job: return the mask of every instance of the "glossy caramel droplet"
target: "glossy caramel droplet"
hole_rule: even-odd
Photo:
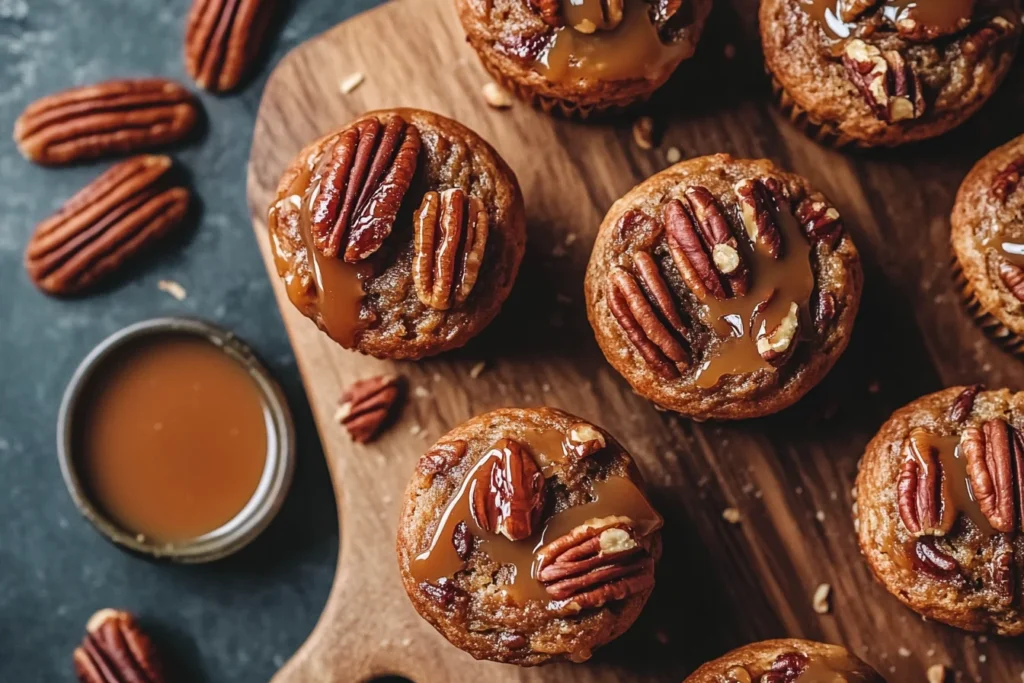
[[[887,0],[881,4],[880,12],[883,18],[893,26],[900,26],[912,34],[908,22],[914,22],[920,26],[926,26],[933,35],[948,35],[962,29],[964,23],[969,20],[973,13],[975,0]],[[843,21],[843,5],[850,0],[801,0],[802,5],[810,16],[820,23],[827,36],[833,39],[845,39],[854,34],[857,26],[856,21]]]
[[[565,26],[558,28],[550,45],[540,56],[535,65],[537,71],[551,81],[559,83],[573,83],[583,79],[598,79],[607,81],[635,79],[661,80],[666,77],[679,61],[687,57],[690,47],[687,43],[667,44],[662,42],[657,26],[651,21],[648,4],[642,0],[624,0],[623,15],[620,22],[609,21],[604,12],[602,0],[563,0],[562,5]]]

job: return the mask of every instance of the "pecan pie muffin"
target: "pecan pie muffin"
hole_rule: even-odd
[[[456,7],[470,43],[491,75],[508,89],[543,110],[584,117],[592,113],[620,109],[648,97],[666,82],[677,66],[694,53],[712,0],[456,0]]]
[[[760,4],[760,27],[766,62],[780,104],[791,119],[818,140],[839,146],[890,146],[940,135],[963,122],[980,108],[1006,76],[1016,52],[1021,20],[1018,0],[766,0]]]
[[[971,631],[989,631],[1004,635],[1024,634],[1024,611],[1021,606],[1024,539],[1018,533],[1022,526],[1021,501],[1024,494],[1024,441],[1019,430],[1024,424],[1024,395],[1007,390],[985,391],[979,386],[951,388],[920,398],[894,413],[867,447],[857,479],[857,505],[855,511],[860,546],[877,578],[902,602],[926,617]]]
[[[843,647],[798,639],[780,639],[753,643],[734,650],[717,659],[705,664],[687,678],[683,683],[840,683],[885,683],[884,679],[873,669]]]
[[[374,111],[310,144],[300,152],[281,179],[268,222],[275,262],[293,304],[341,346],[381,358],[420,358],[464,345],[494,318],[512,288],[525,247],[525,213],[522,195],[514,173],[492,147],[466,126],[434,113],[413,109]]]
[[[647,501],[640,476],[630,455],[605,431],[559,409],[500,409],[474,418],[443,436],[421,459],[406,494],[396,542],[402,582],[416,610],[447,639],[476,658],[530,666],[553,660],[585,661],[594,649],[620,636],[635,621],[654,587],[654,567],[661,554],[660,528],[663,520]]]
[[[1024,353],[1024,182],[1024,135],[989,153],[970,172],[959,189],[951,220],[952,226],[953,270],[969,310],[977,322],[1008,350],[1014,353]]]
[[[835,208],[802,177],[782,171],[766,160],[737,160],[725,154],[687,160],[649,178],[614,204],[603,221],[590,259],[585,282],[588,316],[605,357],[637,392],[664,407],[698,419],[740,419],[770,414],[793,404],[821,380],[846,348],[862,291],[862,273],[858,254]]]

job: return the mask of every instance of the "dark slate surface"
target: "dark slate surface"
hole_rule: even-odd
[[[102,291],[80,300],[58,301],[39,294],[28,281],[21,263],[24,245],[34,225],[110,164],[105,162],[64,169],[42,169],[21,159],[9,137],[16,117],[27,103],[54,90],[120,76],[164,75],[186,82],[181,55],[187,0],[0,0],[0,269],[0,682],[73,681],[70,656],[88,617],[98,608],[117,605],[136,612],[176,665],[181,681],[266,681],[306,638],[325,602],[333,574],[338,541],[333,496],[293,358],[252,233],[245,201],[245,169],[260,92],[272,67],[290,48],[374,4],[377,0],[297,0],[289,6],[263,63],[239,93],[221,97],[200,94],[209,123],[200,138],[170,152],[189,172],[202,208],[194,229]],[[117,551],[79,517],[62,483],[55,453],[55,424],[59,398],[77,362],[101,339],[127,324],[150,317],[176,314],[202,316],[235,330],[257,350],[283,384],[299,425],[299,461],[292,493],[278,519],[253,545],[232,558],[206,566],[182,567],[151,563]],[[177,280],[189,291],[182,303],[156,289],[160,279]]]

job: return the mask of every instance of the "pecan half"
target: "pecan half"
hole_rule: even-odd
[[[460,440],[436,444],[420,458],[417,468],[419,472],[430,480],[436,475],[445,473],[461,461],[467,450],[467,442]]]
[[[912,560],[915,568],[939,579],[953,579],[962,580],[960,566],[956,559],[939,547],[935,537],[926,536],[916,540]]]
[[[672,302],[671,296],[654,263],[647,254],[638,254],[639,258],[634,261],[650,295],[651,301],[638,283],[627,271],[619,267],[614,268],[609,279],[608,294],[609,309],[633,345],[651,368],[665,379],[674,379],[689,366],[690,358],[686,350],[666,326],[665,321],[681,335],[680,329],[684,329]]]
[[[993,555],[990,565],[990,583],[1004,606],[1010,606],[1013,602],[1016,591],[1013,545],[1004,538],[1000,545]]]
[[[752,243],[762,246],[772,258],[777,259],[782,256],[782,243],[776,215],[780,202],[781,185],[774,179],[769,178],[765,180],[755,179],[745,179],[736,184],[734,188],[740,206],[742,219],[748,235]]]
[[[806,198],[798,204],[795,215],[803,227],[805,233],[812,241],[822,241],[834,247],[842,233],[843,228],[839,212],[827,203],[821,195],[816,194]]]
[[[838,7],[838,14],[843,22],[849,23],[853,22],[860,16],[877,5],[880,0],[839,0]]]
[[[996,176],[993,185],[993,193],[999,200],[1005,202],[1011,194],[1016,191],[1024,174],[1024,156],[1010,163],[1000,171]]]
[[[898,507],[904,526],[914,536],[941,536],[948,532],[955,518],[951,515],[946,514],[949,503],[944,498],[943,492],[941,463],[935,449],[929,446],[927,439],[928,435],[922,428],[914,428],[903,445],[904,457],[897,482]]]
[[[26,270],[37,287],[50,294],[67,295],[79,293],[119,268],[126,261],[181,224],[189,206],[189,192],[184,188],[171,186],[168,173],[173,163],[167,156],[139,156],[115,165],[68,200],[55,214],[38,225],[28,243],[25,255]]]
[[[780,654],[773,662],[770,669],[759,679],[759,683],[795,683],[800,675],[807,669],[810,661],[807,655],[797,652]]]
[[[717,273],[694,225],[693,220],[688,211],[678,199],[672,199],[663,206],[662,213],[669,249],[675,264],[687,286],[699,301],[704,301],[709,296],[723,300],[727,295],[722,281]]]
[[[967,387],[959,394],[952,404],[949,413],[949,420],[955,424],[963,423],[972,412],[976,396],[984,387],[980,383]]]
[[[239,84],[259,54],[277,3],[270,0],[194,0],[187,20],[184,48],[186,70],[200,87],[215,92],[229,91]]]
[[[434,583],[424,581],[419,584],[419,589],[445,610],[456,611],[465,607],[468,602],[469,597],[466,592],[454,584],[452,580],[443,576]]]
[[[653,584],[653,563],[645,547],[638,540],[628,517],[609,517],[589,521],[539,549],[537,553],[537,577],[545,586],[546,591],[556,600],[571,599],[582,608],[597,608],[612,600],[621,600],[650,588]]]
[[[170,80],[151,78],[131,80],[116,80],[68,90],[42,98],[28,106],[15,123],[14,139],[22,155],[30,160],[47,166],[81,161],[112,154],[124,154],[171,143],[185,138],[194,128],[198,115],[197,101],[184,87]]]
[[[901,54],[895,51],[881,52],[878,48],[859,39],[852,39],[845,45],[842,61],[853,82],[861,92],[869,106],[878,118],[890,123],[916,118],[923,114],[925,107],[920,81],[912,66],[905,61]]]
[[[837,304],[835,295],[830,292],[818,292],[815,297],[814,312],[814,322],[816,330],[819,335],[824,335],[830,322],[834,319],[837,311]]]
[[[489,230],[487,212],[482,201],[465,193],[461,188],[451,188],[440,193],[432,191],[425,194],[421,205],[414,218],[414,255],[413,273],[417,296],[422,303],[438,310],[446,310],[465,301],[476,283],[485,252]]]
[[[87,622],[85,638],[73,654],[74,666],[79,683],[160,683],[165,680],[163,669],[151,641],[141,629],[131,614],[120,610],[104,609],[95,613]]]
[[[1024,443],[1018,431],[1004,421],[999,419],[986,421],[981,427],[969,427],[962,432],[960,446],[967,462],[967,471],[973,494],[981,511],[994,529],[999,532],[1010,533],[1020,528],[1021,521],[1019,513],[1024,495]]]
[[[785,361],[796,346],[793,342],[799,330],[799,304],[791,302],[788,312],[773,330],[759,333],[756,340],[756,345],[758,352],[765,361],[776,366],[780,365]]]
[[[999,267],[999,276],[1003,283],[1012,295],[1020,302],[1024,302],[1024,269],[1014,264],[1007,261],[1002,261]]]
[[[538,526],[544,502],[544,477],[530,453],[517,442],[510,439],[502,439],[496,443],[485,457],[492,462],[480,468],[471,489],[471,512],[476,523],[486,531],[500,534],[513,541],[528,538]]]
[[[311,229],[314,245],[324,255],[333,258],[344,252],[344,260],[353,263],[363,260],[378,250],[391,232],[398,212],[416,169],[421,142],[419,130],[398,116],[392,114],[383,121],[376,118],[364,119],[341,133],[331,149],[327,151],[313,182],[320,184],[320,191],[312,206]]]
[[[391,414],[400,394],[400,378],[395,375],[375,377],[355,382],[343,392],[339,408],[335,416],[348,432],[353,440],[359,443],[366,443],[372,440],[380,431]]]
[[[461,560],[466,561],[471,553],[473,536],[469,531],[466,522],[462,521],[457,524],[453,532],[452,542],[458,556]]]
[[[699,228],[701,237],[715,267],[732,296],[742,296],[747,292],[749,285],[749,270],[739,253],[738,243],[713,195],[705,188],[698,186],[690,186],[684,192],[694,219],[693,223]]]
[[[571,426],[568,434],[567,443],[577,459],[582,459],[600,451],[606,447],[605,435],[592,425],[587,423],[578,423]]]

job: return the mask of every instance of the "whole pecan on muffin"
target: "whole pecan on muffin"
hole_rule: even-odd
[[[442,437],[422,458],[407,489],[397,539],[398,561],[403,584],[416,610],[447,639],[476,658],[531,666],[553,660],[585,661],[592,650],[620,636],[635,621],[654,587],[654,567],[661,554],[660,528],[663,520],[648,502],[633,459],[609,434],[582,419],[555,409],[502,409],[475,417]]]
[[[1018,354],[1024,352],[1024,181],[1024,136],[1020,136],[985,156],[969,173],[960,187],[951,218],[952,227],[953,271],[970,312],[979,325],[1008,350]]]
[[[648,97],[666,82],[676,67],[694,53],[712,0],[456,0],[457,10],[470,43],[491,75],[508,89],[543,110],[584,117],[593,113],[622,108]]]
[[[512,288],[525,247],[525,210],[515,174],[489,144],[468,128],[439,114],[413,109],[373,111],[303,148],[281,179],[268,223],[277,268],[292,303],[340,345],[381,358],[418,358],[462,346],[494,318]]]
[[[940,135],[968,119],[989,98],[1008,72],[1017,48],[1021,19],[1018,0],[770,0],[760,4],[760,25],[765,57],[780,104],[796,123],[818,139],[835,145],[890,146]]]
[[[687,678],[683,683],[839,683],[885,683],[884,679],[872,668],[843,647],[799,639],[780,639],[753,643],[736,649],[702,666]]]
[[[860,464],[855,514],[860,546],[877,578],[902,602],[928,618],[968,630],[1013,635],[1024,633],[1024,620],[1021,566],[1024,561],[1024,540],[1020,535],[1024,486],[1024,443],[1020,430],[1024,423],[1024,394],[1004,390],[986,391],[979,386],[950,388],[921,398],[895,412],[871,441]]]
[[[662,406],[696,418],[738,419],[767,415],[793,404],[822,379],[845,349],[859,304],[863,280],[859,256],[835,208],[802,177],[781,171],[767,160],[737,160],[725,154],[687,160],[649,178],[614,204],[601,225],[587,271],[585,286],[589,319],[605,357],[639,393]]]

